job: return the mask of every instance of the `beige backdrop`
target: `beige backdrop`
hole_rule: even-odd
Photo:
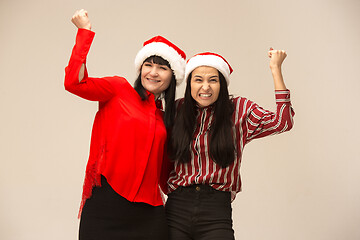
[[[237,239],[256,240],[264,239],[275,240],[355,240],[360,239],[360,186],[359,130],[360,6],[359,0],[272,0],[220,0],[144,1],[86,0],[80,1],[0,0],[0,135],[0,240],[77,239],[78,223],[77,216],[85,167],[88,155],[91,127],[98,104],[83,100],[65,91],[63,85],[64,71],[74,42],[76,30],[69,20],[77,8],[88,9],[96,36],[88,58],[89,73],[93,76],[120,75],[126,77],[132,84],[135,77],[133,61],[144,40],[159,34],[165,36],[183,48],[189,56],[201,51],[215,51],[226,57],[234,69],[230,86],[231,93],[244,96],[271,110],[275,109],[272,79],[268,65],[267,51],[269,47],[284,49],[289,53],[283,68],[286,83],[292,94],[293,105],[296,111],[294,128],[291,132],[254,141],[245,148],[242,167],[243,190],[233,203],[234,228]],[[184,89],[184,84],[179,88],[178,97],[182,96]]]

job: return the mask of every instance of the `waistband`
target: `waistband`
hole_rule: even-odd
[[[174,191],[180,190],[178,191],[191,192],[222,192],[220,191],[215,189],[208,185],[200,184],[192,184],[192,185],[184,187],[183,186],[177,187],[179,188]]]

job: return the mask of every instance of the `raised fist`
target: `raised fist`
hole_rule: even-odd
[[[73,23],[77,28],[81,28],[91,30],[91,23],[88,17],[88,14],[86,10],[82,9],[77,11],[76,11],[71,20]]]
[[[287,55],[285,51],[283,50],[275,50],[272,48],[269,49],[268,55],[270,59],[270,67],[281,67],[282,64]]]

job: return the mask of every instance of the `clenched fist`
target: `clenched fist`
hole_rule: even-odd
[[[272,48],[270,48],[269,52],[268,50],[268,55],[270,59],[270,68],[278,67],[279,68],[281,67],[282,63],[286,57],[287,55],[285,51],[283,50],[275,50]]]
[[[88,14],[86,10],[82,9],[77,11],[76,11],[72,18],[72,22],[77,28],[81,28],[91,30],[91,23],[88,17]]]

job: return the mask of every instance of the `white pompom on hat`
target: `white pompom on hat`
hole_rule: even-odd
[[[233,70],[230,65],[226,60],[225,58],[218,54],[209,52],[203,52],[205,53],[200,53],[195,55],[187,61],[186,67],[185,70],[185,79],[189,78],[188,77],[195,68],[202,66],[207,66],[215,68],[222,73],[222,74],[225,78],[227,82],[227,85],[229,85],[230,79],[230,75],[233,71]]]
[[[137,75],[140,73],[141,67],[143,63],[148,57],[153,56],[159,56],[168,61],[173,72],[175,76],[177,85],[178,85],[183,81],[186,62],[186,54],[178,47],[165,38],[161,36],[156,36],[144,42],[143,47],[137,54],[135,58],[135,67]]]

